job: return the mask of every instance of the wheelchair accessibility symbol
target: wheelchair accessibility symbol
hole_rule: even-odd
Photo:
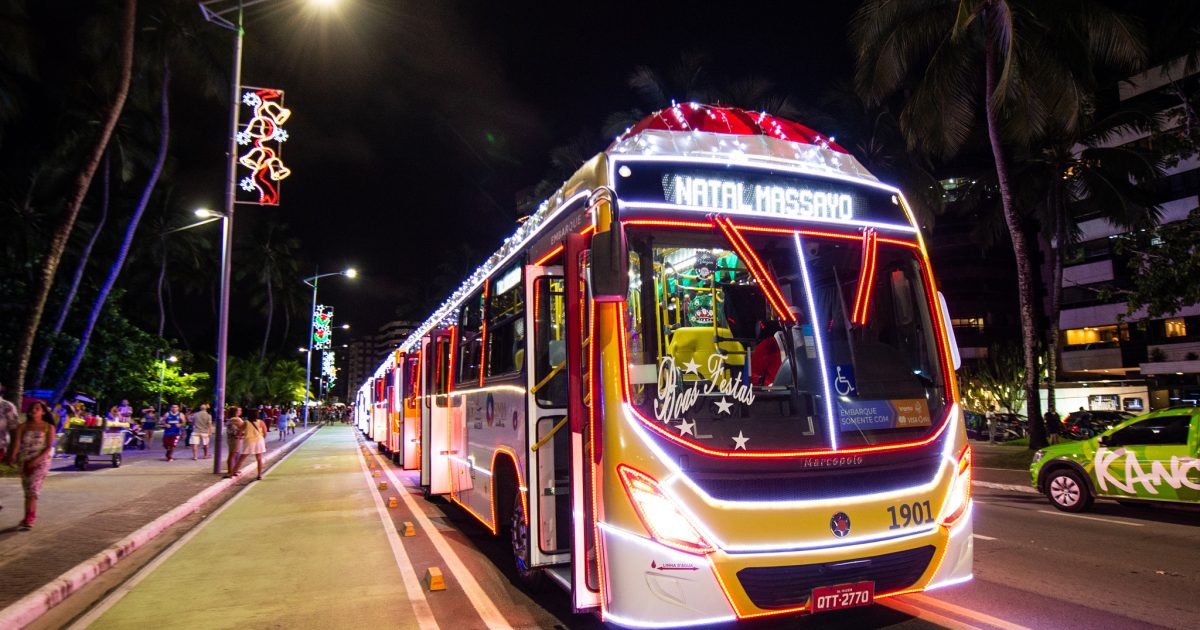
[[[848,396],[857,392],[855,381],[854,373],[852,365],[835,365],[835,373],[830,375],[832,380],[833,388],[837,395],[842,396]]]

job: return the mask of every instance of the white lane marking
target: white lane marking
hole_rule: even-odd
[[[1068,514],[1068,512],[1063,512],[1055,510],[1037,510],[1042,514],[1051,514],[1057,516],[1068,516],[1074,518],[1084,518],[1085,521],[1099,521],[1105,523],[1110,523],[1123,524],[1123,526],[1136,527],[1146,527],[1144,523],[1131,523],[1128,521],[1117,521],[1116,518],[1101,518],[1098,516],[1086,516],[1079,514]]]
[[[909,601],[904,601],[897,597],[876,601],[878,603],[913,617],[921,619],[951,630],[982,630],[981,628],[967,624],[920,607]]]
[[[1004,630],[1030,630],[1030,628],[1017,624],[971,609],[946,602],[925,594],[913,594],[905,597],[921,604],[938,608],[951,613],[966,617],[971,620]]]
[[[973,480],[971,485],[978,487],[1015,492],[1030,494],[1040,494],[1036,489],[1031,486],[1014,484],[1006,484]]]
[[[233,496],[157,556],[86,613],[69,626],[69,630],[83,630],[91,625],[122,599],[135,587],[197,535],[208,525],[252,488],[257,485],[253,483],[247,483]],[[303,441],[263,471],[264,478],[304,446]]]
[[[997,538],[983,535],[979,534],[972,534],[973,538],[982,540],[987,541],[992,541],[997,540]]]
[[[1047,510],[1037,510],[1041,513],[1082,519],[1136,527],[1143,527],[1144,524],[1097,517],[1074,514],[1059,511]]]
[[[381,521],[397,566],[401,574],[405,589],[420,628],[425,629],[437,629],[439,626],[430,607],[419,579],[397,533],[394,521],[384,505],[380,493],[376,491],[376,484],[368,469],[366,460],[359,448],[359,442],[355,438],[354,447],[361,470]],[[396,489],[403,493],[403,488]]]
[[[447,567],[456,579],[488,628],[498,630],[511,630],[511,627],[487,594],[483,590],[441,533],[407,491],[406,486],[394,473],[391,467],[372,449],[371,453],[392,483],[420,526],[426,533],[438,552],[446,562]]]

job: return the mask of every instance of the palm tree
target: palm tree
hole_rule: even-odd
[[[14,400],[21,401],[34,342],[55,277],[84,199],[122,111],[130,89],[134,56],[134,38],[137,8],[137,0],[126,0],[121,22],[121,35],[117,58],[119,73],[112,104],[106,113],[95,143],[79,173],[57,228],[52,237],[38,276],[28,317],[18,342],[18,349],[12,381]]]
[[[33,387],[40,387],[57,339],[61,333],[80,285],[84,277],[90,255],[107,220],[110,198],[111,170],[111,155],[106,152],[104,157],[100,206],[100,216],[77,262],[75,271],[59,310],[58,315],[45,343],[45,347],[36,367],[33,378]]]
[[[1095,89],[1097,68],[1112,67],[1130,75],[1143,65],[1146,53],[1135,26],[1126,18],[1091,0],[1062,3],[1037,2],[1033,0],[937,0],[903,3],[886,0],[869,0],[853,15],[850,34],[857,57],[856,88],[869,102],[877,102],[902,90],[907,93],[899,121],[910,146],[951,157],[967,142],[982,103],[984,124],[995,168],[1004,219],[1012,244],[1017,266],[1027,409],[1031,430],[1030,448],[1039,448],[1045,441],[1038,396],[1034,280],[1025,217],[1014,202],[1008,155],[1014,148],[1032,145],[1052,128],[1074,133],[1080,127],[1088,95]]]
[[[61,399],[85,355],[96,324],[102,314],[105,302],[121,272],[134,240],[139,223],[147,207],[165,165],[168,151],[170,131],[169,106],[169,91],[171,75],[169,60],[163,57],[161,72],[161,89],[159,102],[161,119],[160,138],[157,154],[141,196],[127,225],[125,235],[107,276],[95,300],[79,342],[68,365],[55,387],[52,400],[55,404]]]
[[[267,224],[261,238],[252,239],[250,246],[253,250],[246,255],[250,259],[256,261],[256,264],[242,272],[242,276],[251,276],[260,282],[266,291],[262,293],[255,291],[251,296],[250,302],[259,307],[266,316],[264,331],[259,356],[260,361],[265,360],[276,307],[276,290],[282,287],[290,288],[294,285],[299,285],[301,242],[289,233],[282,224],[272,222]],[[295,302],[296,291],[292,291],[288,302]]]

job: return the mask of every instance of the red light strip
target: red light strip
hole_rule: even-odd
[[[457,326],[452,326],[449,328],[450,338],[449,373],[446,385],[446,393],[449,394],[453,392],[456,372],[455,368],[457,353]],[[451,404],[447,395],[447,406]]]
[[[521,492],[522,478],[519,467],[516,462],[516,453],[510,448],[501,446],[496,448],[493,452],[491,467],[490,488],[492,515],[492,520],[494,524],[493,531],[498,530],[500,525],[496,520],[496,507],[494,498],[495,496],[496,459],[502,453],[507,454],[509,459],[512,463],[516,474],[515,478],[517,485],[516,491],[520,497],[522,505],[522,512],[524,521],[528,526],[529,520],[527,499],[525,493]]]
[[[546,263],[554,258],[565,249],[565,245],[560,244],[545,255],[533,263],[534,266],[542,266]]]
[[[863,231],[862,240],[862,253],[857,291],[854,308],[851,320],[854,325],[862,326],[866,324],[876,264],[877,248],[877,236],[875,230],[866,227]]]
[[[786,322],[795,322],[796,318],[790,311],[780,291],[763,264],[751,247],[738,232],[732,221],[727,218],[713,215],[711,219],[720,229],[742,259],[746,261],[748,268],[764,292],[780,319]]]
[[[622,221],[623,225],[632,226],[673,227],[677,227],[707,229],[711,229],[713,223],[704,221],[666,220],[664,219],[630,219],[632,220]]]

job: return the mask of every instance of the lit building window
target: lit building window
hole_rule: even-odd
[[[980,317],[973,318],[951,318],[952,327],[956,329],[972,329],[981,332],[984,330],[984,318]]]
[[[1184,318],[1172,318],[1164,321],[1165,327],[1165,337],[1183,337],[1187,335],[1187,327]]]
[[[1065,345],[1069,346],[1102,343],[1118,342],[1120,338],[1118,327],[1114,326],[1088,327],[1076,329],[1070,329],[1063,331],[1065,338]]]

